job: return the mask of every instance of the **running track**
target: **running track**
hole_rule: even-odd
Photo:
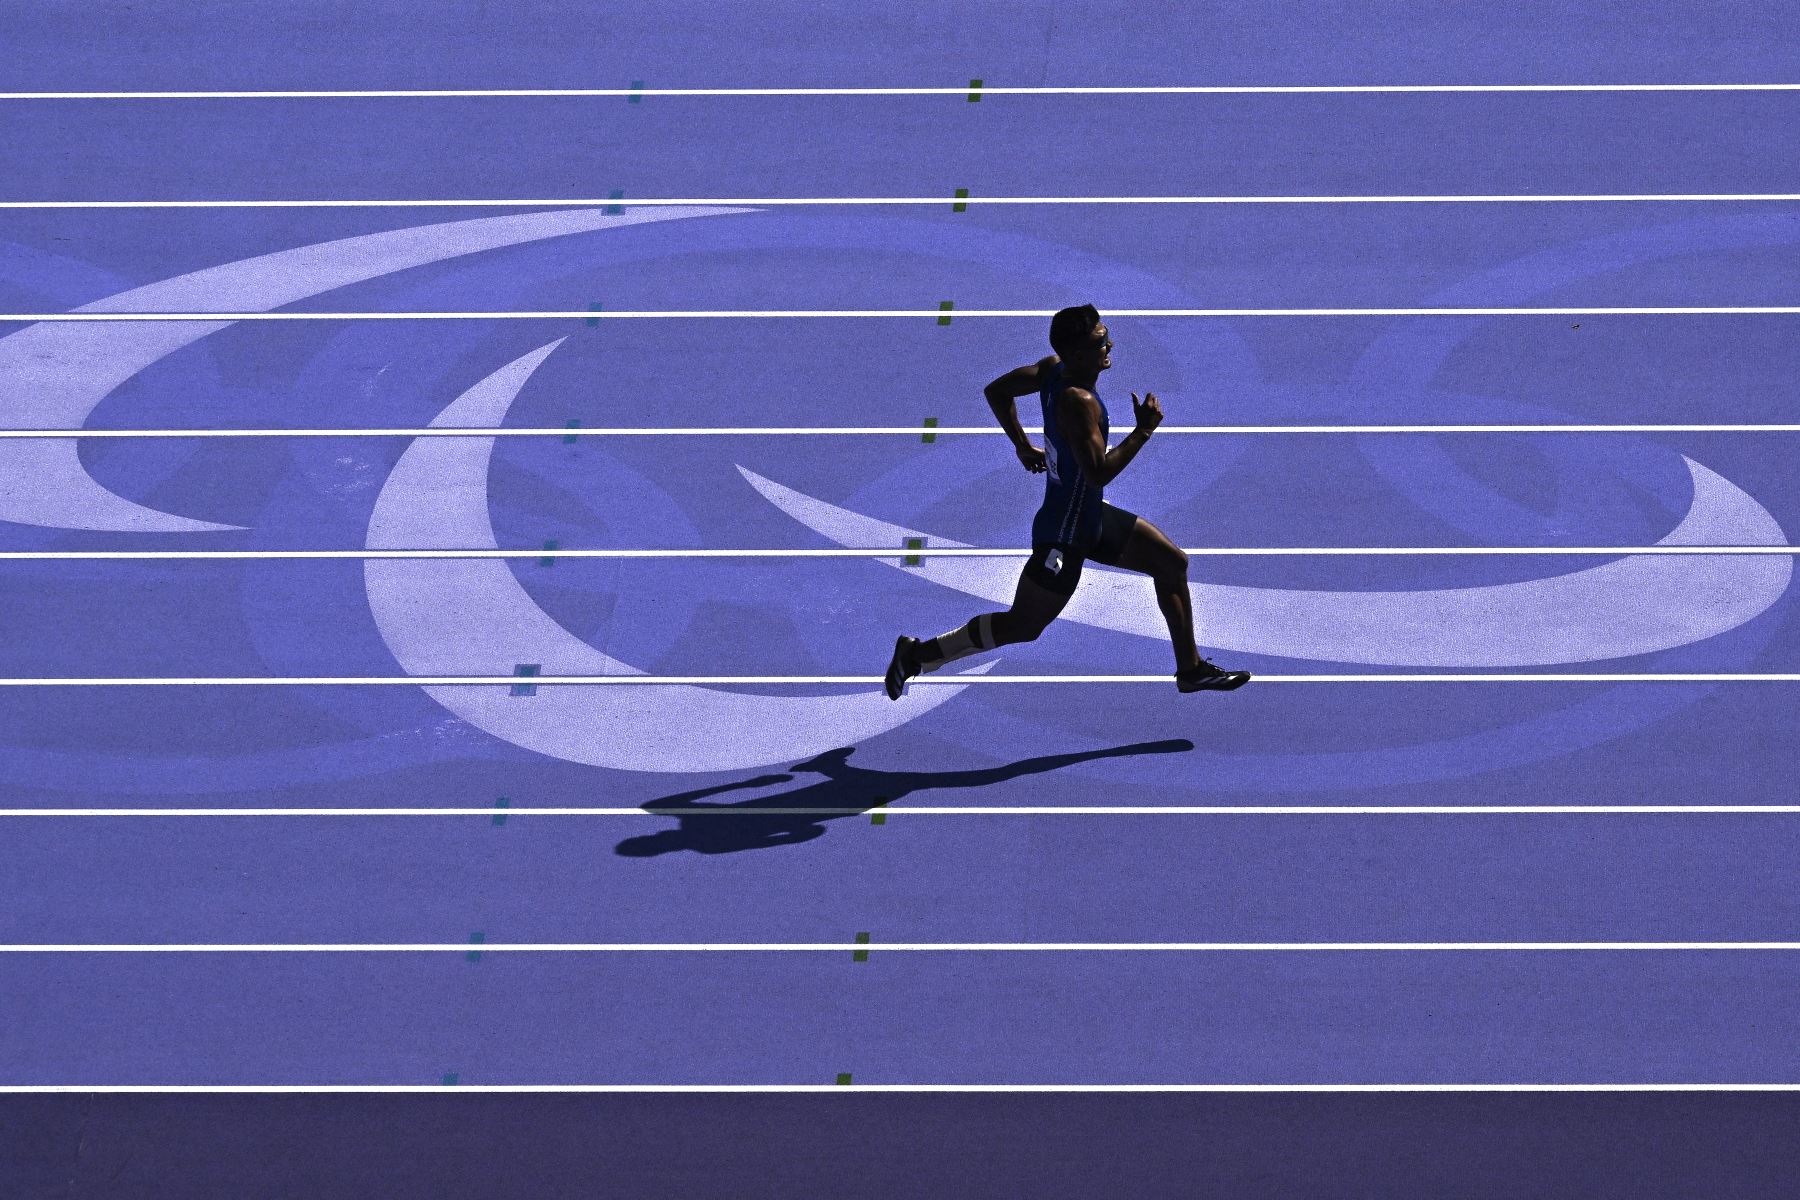
[[[0,955],[0,1087],[363,1085],[1041,1085],[1795,1084],[1800,950],[1720,948],[1797,938],[1792,813],[1456,813],[1479,806],[1759,806],[1792,802],[1794,682],[1265,683],[1230,697],[1179,697],[1163,683],[974,685],[895,731],[868,738],[824,780],[675,704],[660,749],[613,746],[644,770],[604,769],[522,749],[458,719],[418,687],[0,688],[2,942],[60,950]],[[834,542],[758,496],[739,467],[830,506],[967,546],[1019,547],[1038,489],[995,436],[924,431],[989,424],[979,385],[1043,351],[1043,318],[966,316],[1094,300],[1102,309],[1773,308],[1799,303],[1800,205],[1789,200],[984,206],[980,198],[1789,194],[1800,188],[1792,92],[1346,94],[0,100],[0,202],[743,198],[739,213],[599,212],[593,230],[434,261],[282,303],[281,313],[589,312],[533,319],[238,321],[107,386],[92,383],[106,328],[51,374],[98,390],[84,429],[419,429],[507,364],[558,341],[504,412],[509,428],[893,427],[918,434],[496,437],[486,474],[443,479],[436,512],[487,507],[499,548],[830,548]],[[1086,83],[1769,83],[1798,79],[1791,17],[1765,6],[1596,17],[1570,37],[1550,5],[1519,26],[1443,14],[1405,36],[1364,15],[1289,45],[1278,22],[1113,9],[988,4],[921,40],[906,17],[834,37],[797,5],[726,11],[682,41],[669,5],[608,13],[544,4],[518,20],[455,4],[415,28],[388,5],[361,41],[293,4],[264,26],[220,5],[152,19],[120,5],[49,6],[10,32],[8,91],[315,88],[1078,85]],[[1102,381],[1117,429],[1130,422],[1127,391],[1157,390],[1174,426],[1792,423],[1793,314],[1582,315],[1113,317],[1117,367]],[[1161,435],[1110,491],[1190,547],[1647,547],[1671,534],[1697,496],[1684,455],[1743,492],[1784,532],[1800,526],[1793,431]],[[1,674],[7,678],[408,675],[372,614],[361,561],[5,561]],[[989,605],[894,559],[521,558],[507,569],[541,610],[596,651],[657,676],[875,676],[897,630],[930,636]],[[360,549],[410,437],[84,439],[81,470],[137,507],[242,529],[166,533],[0,526],[0,551]],[[11,208],[0,212],[0,311],[61,314],[158,281],[296,247],[417,226],[559,211],[542,208]],[[1593,569],[1620,556],[1194,556],[1196,583],[1360,594],[1507,585]],[[1783,674],[1800,670],[1785,574],[1755,614],[1663,650],[1510,666],[1478,661],[1495,628],[1411,630],[1472,671]],[[1070,622],[999,656],[994,675],[1167,675],[1164,643]],[[1659,585],[1669,621],[1766,586],[1788,557],[1682,559]],[[1259,652],[1255,629],[1219,659],[1271,675],[1443,672],[1452,666]],[[610,319],[613,312],[923,310],[952,316]],[[0,425],[48,430],[38,374],[0,393]],[[678,827],[660,806],[742,804],[746,815],[691,814],[654,858],[615,854],[620,842]],[[435,951],[149,953],[187,945],[413,944]],[[598,717],[627,723],[674,694],[658,686],[606,688]],[[826,945],[822,950],[476,950],[481,945]],[[754,198],[938,197],[932,206],[762,206]],[[28,472],[0,500],[56,511],[54,475]],[[1430,813],[1211,814],[1214,807],[1425,807]],[[495,642],[450,673],[506,676],[524,659]],[[1597,645],[1632,623],[1596,595],[1580,622]],[[261,810],[257,816],[18,815],[191,807]],[[463,809],[447,816],[277,815],[269,809]],[[1182,814],[1003,813],[1018,807],[1183,807]],[[726,747],[752,763],[681,771],[688,749]],[[883,951],[881,945],[1087,945],[1088,949]],[[1093,943],[1253,943],[1249,950],[1093,949]],[[867,692],[804,682],[749,689],[772,697]],[[239,311],[195,289],[161,311]],[[457,661],[419,616],[409,646]],[[1294,943],[1408,943],[1414,949],[1272,949]],[[107,20],[130,23],[96,49],[85,34]],[[534,807],[631,810],[544,817]]]

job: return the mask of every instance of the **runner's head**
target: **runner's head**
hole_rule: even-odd
[[[1049,335],[1052,348],[1063,361],[1078,372],[1095,374],[1111,366],[1110,351],[1112,344],[1108,329],[1101,321],[1100,314],[1092,304],[1063,308],[1053,316]]]

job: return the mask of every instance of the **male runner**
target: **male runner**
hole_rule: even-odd
[[[1049,338],[1055,354],[1007,373],[987,386],[984,394],[1028,471],[1047,474],[1045,499],[1032,524],[1032,549],[1008,612],[979,615],[958,629],[925,642],[903,635],[898,638],[885,680],[887,695],[898,700],[908,679],[980,651],[1036,639],[1069,601],[1087,559],[1149,575],[1172,638],[1179,691],[1234,690],[1250,680],[1249,672],[1226,671],[1198,656],[1193,629],[1186,554],[1151,522],[1102,501],[1103,488],[1123,471],[1162,421],[1158,397],[1147,392],[1142,403],[1132,394],[1135,429],[1116,446],[1108,449],[1108,412],[1094,391],[1099,373],[1111,366],[1112,340],[1092,304],[1062,309],[1053,316]],[[1046,449],[1032,447],[1019,422],[1014,399],[1035,391],[1041,396]]]

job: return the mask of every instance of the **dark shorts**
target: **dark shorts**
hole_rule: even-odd
[[[1034,583],[1056,594],[1067,597],[1075,590],[1085,561],[1091,560],[1102,565],[1116,565],[1138,520],[1137,514],[1102,502],[1097,538],[1091,541],[1070,545],[1036,545],[1025,566],[1024,575]],[[1060,561],[1053,571],[1050,559],[1054,551]]]

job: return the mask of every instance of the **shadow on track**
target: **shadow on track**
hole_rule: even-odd
[[[680,850],[719,854],[803,843],[824,835],[826,820],[863,814],[921,790],[975,788],[1104,758],[1191,751],[1195,744],[1183,738],[1030,758],[1002,766],[975,770],[928,772],[897,772],[852,767],[848,762],[853,746],[829,750],[789,769],[823,777],[794,789],[735,803],[706,805],[699,800],[728,791],[770,786],[792,780],[792,774],[772,774],[663,797],[643,804],[646,811],[678,818],[678,828],[629,838],[615,846],[615,854],[631,857],[647,857]]]

